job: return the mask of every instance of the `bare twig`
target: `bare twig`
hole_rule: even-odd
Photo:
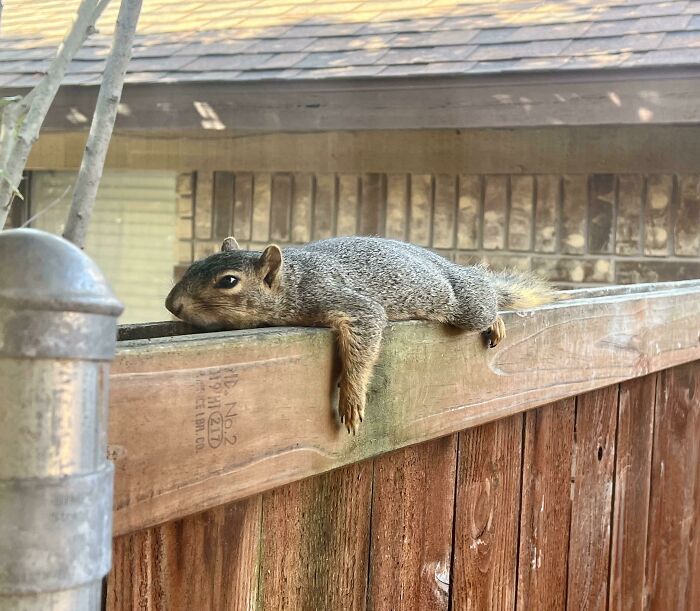
[[[62,202],[73,186],[72,184],[69,184],[59,197],[41,209],[35,214],[29,218],[23,223],[20,226],[20,228],[24,228],[29,226],[32,222],[41,216],[49,210],[57,205]]]
[[[0,227],[4,226],[12,200],[17,191],[31,148],[38,137],[41,126],[60,85],[69,64],[88,36],[94,32],[96,22],[110,0],[82,0],[76,18],[47,71],[35,88],[24,98],[7,103],[2,114],[2,127],[0,134]]]
[[[63,236],[83,249],[108,148],[116,117],[125,75],[131,55],[134,36],[143,0],[122,0],[116,25],[110,54],[107,60],[92,122],[74,192],[70,210]]]

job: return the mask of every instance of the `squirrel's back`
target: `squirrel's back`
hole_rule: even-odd
[[[434,305],[436,299],[449,299],[449,292],[455,293],[455,297],[460,300],[486,297],[483,293],[488,285],[494,290],[500,309],[526,309],[557,300],[557,293],[548,283],[533,274],[512,270],[494,272],[481,265],[461,266],[425,248],[397,240],[382,238],[353,236],[326,239],[300,247],[300,251],[312,253],[326,261],[329,268],[339,274],[343,282],[358,290],[377,295],[386,306],[397,300],[416,301],[416,290]]]

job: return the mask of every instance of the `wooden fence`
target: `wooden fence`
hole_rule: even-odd
[[[179,327],[171,324],[125,328],[111,376],[110,451],[116,467],[114,566],[108,580],[106,608],[111,611],[136,609],[193,610],[505,610],[592,609],[680,611],[700,610],[700,281],[573,291],[569,302],[505,316],[509,337],[494,350],[485,350],[480,337],[425,323],[399,323],[389,327],[372,388],[367,418],[356,438],[346,435],[332,413],[332,394],[337,367],[331,333],[315,329],[276,329],[156,338]]]

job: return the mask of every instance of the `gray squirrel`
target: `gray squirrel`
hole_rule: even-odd
[[[332,328],[337,335],[342,366],[339,387],[339,414],[348,431],[355,433],[364,417],[367,390],[380,349],[382,334],[387,322],[418,319],[436,321],[466,330],[483,331],[488,344],[493,347],[505,337],[505,326],[497,310],[527,308],[557,300],[557,292],[547,283],[533,275],[510,271],[495,273],[481,266],[460,266],[431,251],[405,242],[375,237],[344,237],[327,239],[302,246],[281,249],[271,244],[262,252],[241,250],[233,237],[223,241],[221,251],[192,264],[166,298],[166,308],[182,320],[207,330],[224,330],[271,326],[320,326]]]

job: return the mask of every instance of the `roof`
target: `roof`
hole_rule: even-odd
[[[675,0],[660,2],[645,0],[565,0],[558,2],[483,2],[444,0],[227,0],[214,1],[148,0],[144,5],[127,81],[133,83],[289,81],[332,78],[419,77],[429,75],[482,75],[601,70],[613,72],[628,68],[696,66],[700,63],[700,0]],[[0,87],[20,88],[33,85],[47,66],[78,5],[78,0],[5,0],[0,37]],[[65,84],[94,85],[99,83],[119,2],[114,0],[98,25],[100,33],[92,37],[70,65]]]

